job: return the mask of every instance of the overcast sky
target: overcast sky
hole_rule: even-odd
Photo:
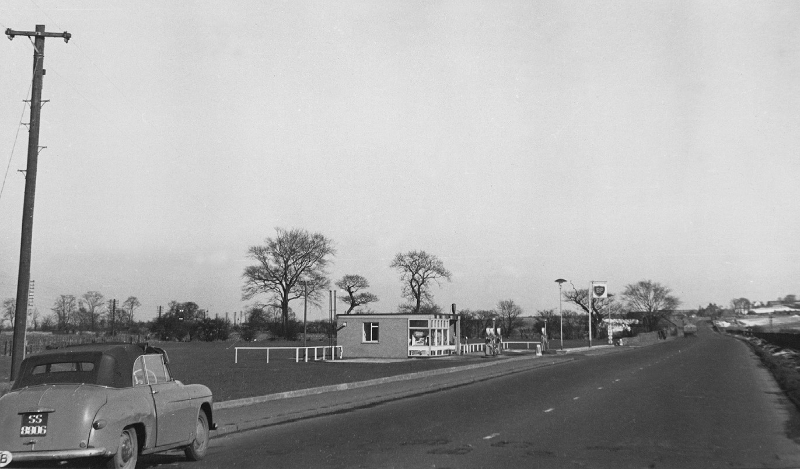
[[[329,277],[360,273],[371,282],[377,312],[394,312],[401,301],[399,274],[388,266],[396,253],[422,249],[441,258],[453,279],[433,291],[442,308],[490,309],[503,299],[514,299],[527,315],[558,306],[558,277],[585,289],[591,280],[606,280],[612,293],[646,278],[669,286],[687,309],[740,297],[763,301],[800,293],[798,252],[800,147],[800,3],[793,1],[362,1],[113,2],[103,1],[0,0],[0,27],[29,31],[44,23],[48,31],[72,33],[70,43],[47,38],[40,145],[31,272],[37,308],[48,314],[57,296],[96,290],[121,302],[132,294],[140,299],[139,319],[151,318],[171,300],[193,302],[219,315],[247,307],[240,295],[247,248],[275,235],[275,228],[301,228],[330,237],[338,249]],[[30,88],[33,47],[26,37],[0,41],[0,167],[4,181],[0,204],[0,299],[16,296],[24,178],[17,170],[25,168],[28,112],[22,110]],[[327,304],[309,316],[327,318]]]

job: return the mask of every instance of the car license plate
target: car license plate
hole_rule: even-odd
[[[48,413],[26,413],[22,415],[22,421],[20,431],[20,436],[24,437],[27,436],[45,436],[47,432],[47,427]]]

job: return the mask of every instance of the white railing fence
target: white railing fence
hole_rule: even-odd
[[[541,342],[519,341],[510,341],[508,342],[504,342],[504,344],[522,344],[526,346],[526,349],[530,350],[532,348],[536,350],[536,355],[542,355],[542,346]],[[507,349],[510,347],[506,347]]]
[[[532,349],[536,350],[536,354],[541,355],[541,342],[531,342],[509,341],[503,341],[501,344],[503,350],[507,350],[511,349],[510,344],[524,344],[528,350]],[[485,350],[485,343],[475,343],[473,344],[461,344],[461,354],[469,353],[484,352]]]
[[[484,352],[486,343],[475,343],[473,344],[461,344],[461,352],[465,353]],[[509,348],[506,342],[501,342],[501,346],[504,350]]]
[[[338,359],[342,360],[343,354],[343,346],[320,346],[298,347],[257,347],[246,346],[242,347],[235,347],[235,363],[238,363],[239,350],[266,350],[267,363],[269,364],[270,350],[294,350],[296,364],[301,360],[301,350],[304,362],[308,362],[311,355],[310,353],[313,349],[313,361],[324,360],[328,359],[328,354],[330,354],[330,360]],[[321,350],[321,357],[319,353]]]

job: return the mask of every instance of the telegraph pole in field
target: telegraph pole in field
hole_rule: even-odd
[[[45,25],[36,25],[35,31],[15,31],[8,28],[5,33],[11,40],[16,36],[34,37],[33,79],[30,106],[29,142],[27,156],[26,179],[23,208],[22,229],[14,327],[12,358],[10,380],[15,380],[25,353],[25,335],[27,323],[28,290],[30,278],[32,234],[36,179],[39,148],[39,137],[42,87],[45,71],[43,67],[45,37],[62,37],[67,43],[71,36],[70,32],[52,33],[45,32]]]

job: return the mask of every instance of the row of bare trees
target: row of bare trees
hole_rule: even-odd
[[[0,326],[8,323],[10,329],[13,329],[15,319],[16,303],[16,298],[7,298],[3,300],[2,307],[2,315],[0,318]],[[40,314],[39,314],[38,309],[33,308],[29,308],[26,324],[32,325],[32,329],[37,329],[39,325]]]
[[[248,257],[257,262],[244,270],[243,300],[266,296],[266,302],[262,306],[280,309],[284,333],[288,330],[291,301],[304,298],[313,304],[319,304],[330,284],[326,270],[336,252],[333,242],[320,233],[311,233],[305,230],[276,228],[276,236],[265,240],[265,244],[249,247]],[[564,299],[588,314],[593,330],[597,330],[602,318],[636,314],[647,330],[653,330],[676,309],[680,302],[671,292],[669,288],[651,280],[644,280],[625,286],[620,299],[611,294],[606,298],[591,298],[588,289],[578,289],[574,287],[563,292]],[[436,256],[423,251],[414,250],[406,253],[397,253],[389,267],[399,270],[403,298],[407,301],[398,307],[398,312],[417,313],[440,312],[440,308],[434,303],[432,289],[443,281],[451,281],[452,274]],[[346,293],[340,300],[348,305],[347,314],[360,311],[369,311],[368,305],[379,300],[376,296],[366,291],[369,286],[367,279],[359,275],[348,273],[334,284]],[[471,324],[482,326],[492,320],[499,321],[508,334],[520,327],[522,310],[511,299],[499,302],[496,311],[463,311]]]
[[[537,317],[539,321],[536,323],[532,330],[525,332],[537,334],[541,333],[542,328],[546,329],[548,339],[563,336],[564,340],[577,339],[585,339],[588,332],[588,315],[579,313],[570,309],[566,309],[562,310],[560,315],[557,309],[553,308],[537,311]]]
[[[78,297],[68,294],[59,295],[51,308],[51,313],[40,319],[37,310],[32,310],[29,323],[33,329],[64,331],[70,330],[95,331],[107,329],[127,329],[133,324],[135,312],[141,304],[137,297],[131,296],[121,303],[114,306],[113,300],[108,300],[98,291],[89,291]],[[14,298],[8,298],[3,301],[3,322],[8,322],[12,329],[16,302]]]
[[[521,307],[514,302],[514,300],[509,299],[499,301],[496,308],[492,310],[476,310],[464,309],[459,311],[461,322],[461,335],[467,338],[473,338],[484,337],[486,329],[492,327],[496,327],[501,328],[504,337],[510,336],[516,331],[521,329],[524,323],[522,317],[523,311]]]
[[[305,230],[276,228],[276,236],[265,240],[263,245],[251,246],[248,250],[248,257],[256,263],[246,267],[243,274],[244,282],[242,299],[247,300],[266,297],[266,302],[256,306],[273,307],[281,311],[283,336],[288,336],[291,305],[292,300],[304,299],[314,305],[319,305],[330,285],[327,268],[336,252],[333,241],[318,233],[311,233]],[[397,253],[390,266],[398,270],[402,284],[402,295],[408,301],[399,307],[400,311],[415,313],[439,310],[433,301],[432,287],[442,281],[451,279],[451,274],[437,257],[424,251],[412,251],[405,253]],[[378,301],[377,296],[366,291],[369,286],[367,279],[358,274],[347,274],[334,284],[346,293],[340,300],[348,305],[347,314],[360,311],[368,311],[368,304]]]
[[[605,319],[612,318],[631,318],[641,321],[643,328],[648,331],[656,330],[663,326],[663,322],[667,321],[680,304],[680,300],[672,294],[671,289],[657,282],[650,280],[644,280],[626,285],[620,295],[609,294],[607,298],[591,298],[589,289],[578,289],[574,287],[563,291],[562,296],[565,301],[577,307],[590,318],[593,335],[601,333],[600,323]],[[538,312],[540,317],[549,317],[555,314],[555,310],[543,310]],[[568,314],[575,314],[569,310]]]

